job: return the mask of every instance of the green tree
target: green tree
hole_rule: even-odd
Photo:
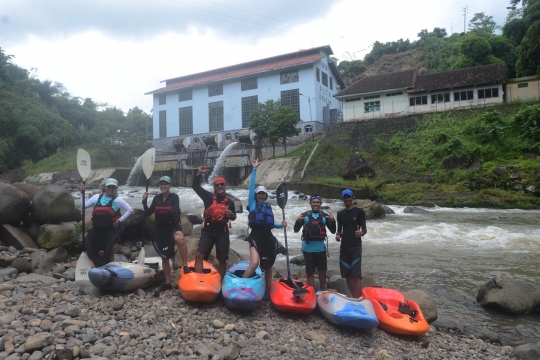
[[[477,35],[482,35],[489,36],[494,34],[494,32],[498,27],[492,16],[488,16],[481,12],[480,13],[476,13],[470,21],[468,27],[469,31]]]
[[[485,37],[474,35],[469,35],[462,41],[461,47],[462,57],[454,65],[455,69],[487,64],[490,62],[489,56],[491,52],[491,47],[488,41]]]
[[[285,153],[287,153],[286,140],[291,137],[299,135],[301,130],[295,126],[301,121],[301,120],[297,113],[295,108],[286,106],[280,106],[270,119],[269,136],[273,139],[282,140],[285,148]],[[274,150],[274,157],[275,155],[275,148]]]
[[[516,63],[516,71],[518,77],[536,75],[540,74],[540,20],[538,20],[532,24],[527,31],[525,36],[522,41],[519,58]]]
[[[527,30],[526,22],[520,18],[518,19],[514,19],[506,23],[503,27],[503,35],[516,45],[520,44]]]
[[[356,60],[348,61],[344,60],[346,61],[341,61],[337,67],[340,74],[343,79],[346,80],[350,79],[351,80],[361,73],[365,71],[366,67],[362,60]]]
[[[253,111],[251,112],[250,117],[249,129],[255,132],[255,141],[261,143],[266,140],[272,144],[275,153],[275,143],[278,139],[270,138],[270,133],[271,119],[277,111],[281,104],[280,100],[276,101],[270,99],[263,103],[258,103]]]

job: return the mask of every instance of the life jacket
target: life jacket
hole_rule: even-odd
[[[326,227],[323,221],[323,218],[325,214],[323,211],[319,212],[319,216],[316,220],[312,215],[312,211],[309,211],[304,214],[308,219],[308,221],[304,228],[302,235],[302,239],[307,241],[311,240],[320,241],[324,241],[326,238]]]
[[[94,206],[92,213],[92,223],[94,228],[112,228],[114,223],[121,217],[120,211],[115,212],[112,206],[113,202],[117,196],[116,195],[112,197],[108,204],[104,205],[101,204],[101,200],[104,194],[101,194],[98,199]]]
[[[262,203],[256,202],[255,209],[248,214],[248,223],[249,227],[253,228],[258,227],[263,227],[266,229],[270,229],[274,228],[274,215],[270,204],[266,203],[267,202]]]
[[[154,208],[155,221],[156,227],[162,228],[165,227],[172,227],[176,226],[173,214],[172,197],[169,195],[162,205],[156,205]]]
[[[226,224],[229,220],[226,215],[226,212],[228,209],[227,203],[229,199],[225,197],[219,204],[217,201],[217,196],[213,195],[213,203],[204,211],[205,226],[209,226],[211,223],[218,224]]]

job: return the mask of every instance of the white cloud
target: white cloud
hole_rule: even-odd
[[[344,60],[351,56],[360,60],[368,52],[374,41],[385,42],[408,38],[415,41],[417,32],[425,28],[444,27],[449,34],[451,23],[455,32],[461,32],[463,27],[461,7],[466,5],[439,0],[429,2],[417,0],[408,1],[385,0],[369,3],[352,0],[343,0],[333,5],[327,1],[280,1],[265,2],[255,8],[246,6],[249,0],[230,1],[226,3],[208,0],[201,5],[185,0],[82,1],[52,0],[35,2],[23,0],[11,3],[0,14],[0,31],[8,34],[0,45],[6,53],[15,56],[14,62],[27,69],[37,68],[37,77],[63,83],[72,96],[89,97],[98,102],[106,102],[125,111],[136,106],[150,112],[152,99],[143,93],[162,87],[161,80],[318,46],[330,45],[338,59]],[[469,20],[475,12],[483,11],[500,23],[504,21],[508,0],[478,0],[469,4]],[[23,19],[20,14],[30,14]]]

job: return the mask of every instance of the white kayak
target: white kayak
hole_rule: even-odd
[[[153,257],[151,258],[145,258],[144,264],[140,264],[127,262],[112,262],[100,267],[90,269],[88,273],[89,279],[92,284],[97,287],[106,290],[118,292],[125,292],[156,285],[162,280],[163,272],[161,265],[162,259],[159,257]]]
[[[360,299],[350,298],[344,295],[334,291],[318,291],[316,294],[318,307],[321,313],[331,322],[335,324],[362,329],[373,329],[378,326],[378,321],[372,304],[370,300],[361,298]]]

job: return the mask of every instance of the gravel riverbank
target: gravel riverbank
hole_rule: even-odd
[[[162,293],[159,298],[153,297],[151,289],[128,294],[102,294],[87,283],[60,280],[40,275],[23,276],[0,284],[0,359],[73,359],[77,358],[144,359],[370,359],[508,359],[513,347],[495,345],[476,338],[433,328],[424,337],[412,338],[390,335],[379,329],[368,331],[353,331],[331,325],[316,311],[307,317],[278,313],[267,300],[260,308],[252,312],[231,311],[219,300],[209,304],[186,303],[175,289]]]

